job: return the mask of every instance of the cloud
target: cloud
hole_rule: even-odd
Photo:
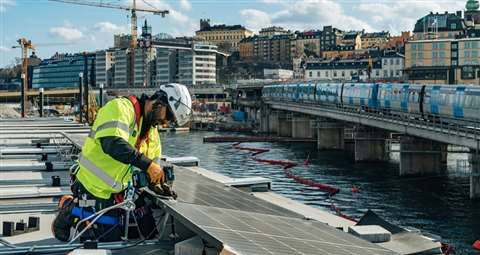
[[[101,32],[113,34],[117,34],[128,33],[128,28],[125,26],[120,26],[107,21],[103,22],[95,23],[94,28],[100,31]]]
[[[369,0],[360,0],[358,5],[354,7],[356,13],[362,17],[377,30],[390,30],[391,33],[398,34],[402,31],[412,31],[417,20],[426,15],[431,11],[442,13],[446,11],[453,12],[464,9],[465,1],[448,1],[428,0],[416,1],[410,0],[382,3],[381,2],[373,3]]]
[[[259,10],[253,9],[245,9],[240,11],[241,16],[245,19],[246,24],[247,28],[252,29],[255,31],[259,31],[260,29],[271,25],[271,19],[269,14],[265,12]]]
[[[13,49],[10,47],[6,47],[2,45],[0,45],[0,52],[9,52]]]
[[[180,6],[183,10],[188,11],[192,10],[191,9],[191,5],[189,1],[187,0],[180,0]]]
[[[82,39],[84,36],[83,32],[75,28],[68,26],[64,26],[62,27],[54,27],[49,29],[50,34],[68,41],[72,41]]]
[[[15,1],[13,0],[0,0],[0,13],[4,12],[10,7],[15,6]]]
[[[245,9],[239,12],[245,19],[247,24],[250,24],[254,27],[264,27],[270,25],[275,25],[282,26],[288,29],[303,30],[316,29],[320,29],[325,25],[332,25],[341,29],[348,30],[359,30],[364,29],[368,31],[373,29],[369,24],[356,17],[350,16],[345,13],[342,6],[338,1],[330,0],[302,0],[296,1],[274,0],[262,0],[263,3],[271,5],[277,5],[282,9],[272,13],[268,13],[255,9]],[[268,24],[261,24],[269,20]]]

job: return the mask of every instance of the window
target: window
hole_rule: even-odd
[[[458,49],[458,44],[456,43],[452,43],[451,48],[455,50]]]
[[[383,76],[386,78],[388,75],[388,70],[384,70],[383,72]]]
[[[475,71],[473,67],[471,66],[463,66],[461,72],[461,78],[464,79],[475,79]]]
[[[329,77],[329,72],[327,71],[325,71],[325,76],[328,77]]]
[[[398,57],[396,60],[396,65],[400,65],[400,59]]]
[[[452,62],[451,60],[452,66],[456,66],[457,65],[457,61],[456,60],[452,60]]]
[[[455,51],[453,52],[452,53],[452,58],[457,58],[458,57],[458,53]]]
[[[334,77],[337,77],[337,71],[334,71],[333,74]]]
[[[380,75],[380,71],[378,69],[375,71],[375,74],[378,78]]]
[[[392,70],[390,70],[390,77],[393,77],[394,75],[394,71]]]
[[[321,76],[320,71],[317,71],[317,77],[320,77]]]
[[[390,60],[390,65],[394,65],[393,64],[394,61],[392,57]]]
[[[309,71],[309,77],[312,77],[312,71]]]
[[[345,71],[342,71],[342,77],[345,77]]]
[[[388,65],[388,59],[384,59],[384,65]]]
[[[400,76],[400,71],[398,70],[395,71],[396,76]]]
[[[456,30],[457,28],[457,24],[456,23],[452,23],[450,27],[452,31],[453,30]]]

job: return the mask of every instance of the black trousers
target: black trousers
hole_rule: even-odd
[[[139,231],[145,238],[149,239],[154,238],[157,233],[156,225],[151,208],[151,204],[148,197],[143,194],[140,194],[139,198],[135,200],[136,209],[129,219],[132,224],[135,218],[138,224],[138,228],[134,227],[129,228],[129,238],[139,238]],[[119,224],[115,226],[110,225],[96,224],[92,230],[88,230],[81,238],[81,240],[96,240],[106,242],[119,241],[124,234],[125,211],[119,209],[115,209],[104,214],[118,219]],[[115,200],[113,195],[108,199],[97,198],[86,190],[84,186],[77,180],[71,187],[74,197],[80,199],[95,200],[95,208],[86,209],[97,212],[103,209],[115,205]]]
[[[123,233],[123,215],[121,209],[114,209],[109,211],[104,214],[106,216],[114,217],[118,220],[118,224],[114,225],[98,224],[96,223],[80,237],[81,242],[88,240],[94,240],[103,242],[107,242],[120,241]],[[113,196],[108,199],[104,199],[98,198],[93,195],[87,191],[83,185],[77,180],[71,187],[74,198],[76,198],[79,200],[95,200],[95,207],[85,207],[84,210],[94,213],[109,207],[113,206],[115,203]],[[80,231],[87,226],[84,222],[83,226],[79,226],[79,231]],[[77,200],[76,206],[79,207],[79,204]]]

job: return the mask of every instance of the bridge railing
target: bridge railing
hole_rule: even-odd
[[[427,130],[438,134],[463,138],[472,139],[477,142],[477,150],[479,149],[480,139],[480,122],[470,120],[458,119],[435,115],[425,115],[410,113],[391,111],[386,111],[357,107],[351,107],[338,104],[323,104],[288,101],[278,101],[266,100],[266,104],[293,104],[298,106],[307,107],[319,111],[345,115],[352,117],[382,121],[382,122],[395,124]]]

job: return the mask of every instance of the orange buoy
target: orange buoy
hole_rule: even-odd
[[[478,240],[474,242],[473,247],[475,249],[480,251],[480,240]]]

